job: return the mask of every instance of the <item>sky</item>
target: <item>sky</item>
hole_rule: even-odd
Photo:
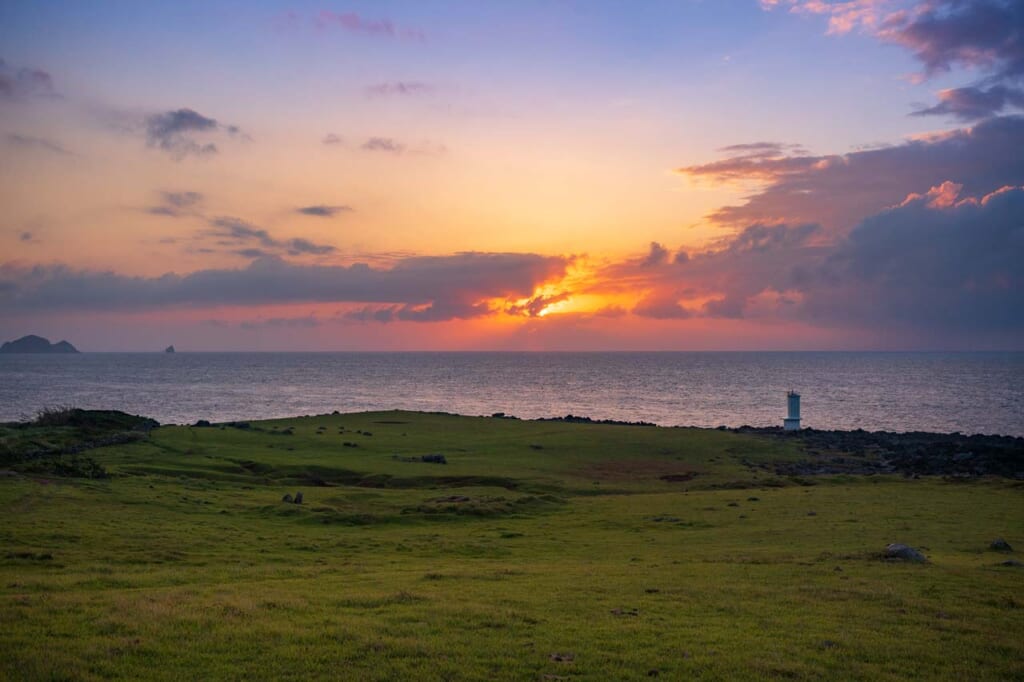
[[[1024,350],[1024,3],[1013,0],[582,0],[517,1],[73,2],[11,0],[0,5],[0,340],[34,333],[93,351],[212,350]]]

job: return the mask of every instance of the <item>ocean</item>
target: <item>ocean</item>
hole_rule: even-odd
[[[822,429],[915,430],[1024,436],[1024,353],[808,352],[647,352],[197,353],[85,353],[78,355],[0,355],[0,421],[23,419],[48,406],[63,405],[97,409],[116,409],[152,417],[163,423],[256,419],[351,411],[401,409],[483,415],[501,412],[523,418],[575,415],[594,418],[699,426],[782,425],[788,389],[802,393],[803,426]]]

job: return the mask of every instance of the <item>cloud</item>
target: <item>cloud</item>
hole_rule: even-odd
[[[341,137],[332,133],[322,140],[323,145],[358,150],[366,152],[378,152],[382,154],[437,157],[445,155],[448,150],[444,145],[427,140],[414,143],[409,143],[391,137],[381,136],[372,136],[365,138],[363,142],[350,145]]]
[[[728,156],[746,159],[775,158],[791,154],[802,154],[807,153],[801,145],[772,142],[755,142],[729,145],[718,150]]]
[[[809,319],[864,325],[890,324],[925,331],[974,332],[1001,331],[1024,332],[1024,277],[1019,264],[1024,261],[1024,187],[1006,187],[979,198],[950,198],[952,186],[937,187],[925,194],[912,196],[898,206],[866,219],[830,254],[820,270],[808,278],[803,313]]]
[[[300,207],[296,209],[297,212],[304,215],[319,217],[333,217],[338,214],[350,212],[353,210],[350,206],[344,205],[312,205],[310,206]]]
[[[379,137],[371,137],[364,142],[360,148],[367,151],[377,151],[397,154],[401,154],[406,148],[404,144],[398,142],[391,138]]]
[[[0,312],[125,311],[156,309],[173,306],[204,307],[223,305],[255,305],[271,303],[328,302],[362,303],[368,306],[360,318],[356,312],[351,319],[429,321],[476,317],[493,312],[490,299],[515,300],[531,296],[539,285],[563,277],[569,262],[566,258],[525,253],[467,253],[444,256],[419,256],[402,259],[386,270],[365,265],[335,266],[293,264],[276,257],[261,258],[240,269],[202,270],[185,275],[169,273],[158,277],[133,277],[110,272],[75,270],[62,265],[28,267],[10,263],[0,266]]]
[[[0,58],[0,101],[34,97],[59,97],[55,89],[51,74],[44,70],[32,67],[15,68]]]
[[[827,2],[823,0],[761,0],[762,8],[789,7],[791,12],[829,15],[829,33],[844,33],[859,27],[888,43],[907,48],[923,66],[922,80],[958,67],[975,70],[984,76],[981,80],[968,86],[939,91],[940,101],[934,106],[918,109],[913,115],[948,115],[963,121],[977,120],[999,112],[1008,106],[1021,107],[1019,84],[1024,78],[1024,5],[1018,0],[920,0],[916,2],[888,0],[849,0],[842,2]]]
[[[885,10],[892,5],[891,0],[843,0],[836,2],[825,0],[761,0],[762,9],[769,10],[785,6],[793,13],[824,15],[828,17],[828,34],[843,34],[858,28],[873,30],[879,26],[887,14]]]
[[[530,317],[538,317],[549,306],[556,303],[567,300],[571,296],[571,292],[562,292],[552,295],[538,295],[521,304],[506,305],[505,312],[511,315],[524,315]]]
[[[281,317],[242,321],[238,326],[243,329],[250,330],[255,330],[271,328],[314,328],[322,325],[322,321],[311,313],[310,315],[298,317]]]
[[[27,150],[39,150],[63,156],[71,156],[74,154],[57,143],[48,139],[23,135],[15,133],[7,133],[6,140],[9,146]]]
[[[693,316],[692,312],[679,303],[678,296],[670,293],[666,294],[662,293],[643,298],[633,309],[632,313],[639,316],[654,319],[687,319]]]
[[[988,70],[994,78],[1024,77],[1024,5],[1018,0],[928,0],[917,5],[913,10],[890,14],[880,28],[879,34],[884,40],[907,47],[924,66],[926,75],[950,71],[955,65]]]
[[[416,81],[394,81],[378,83],[365,87],[366,96],[375,97],[400,96],[419,96],[431,94],[435,91],[435,87],[427,83]]]
[[[182,108],[147,116],[144,122],[147,145],[167,152],[179,160],[191,155],[196,156],[206,156],[218,153],[218,146],[213,142],[203,141],[196,136],[219,133],[225,133],[231,136],[244,136],[237,126],[223,124],[212,118],[207,117],[191,109]]]
[[[900,203],[909,193],[924,191],[947,180],[962,183],[968,195],[985,195],[1003,186],[1024,184],[1024,156],[1017,151],[1024,147],[1024,116],[1006,116],[984,120],[975,126],[909,140],[897,145],[839,155],[738,157],[681,168],[676,171],[689,178],[726,182],[747,182],[761,185],[741,205],[721,207],[708,217],[717,224],[739,227],[756,223],[819,223],[830,229],[849,230],[865,216]]]
[[[244,257],[258,257],[270,254],[285,253],[295,256],[300,255],[325,255],[336,251],[335,246],[318,244],[304,238],[294,238],[282,240],[272,237],[268,231],[251,224],[239,218],[227,216],[212,218],[209,222],[212,229],[204,233],[203,236],[218,238],[217,245],[233,247],[235,253]],[[258,249],[245,244],[256,242],[262,248]]]
[[[425,40],[426,36],[424,32],[416,28],[400,27],[388,19],[368,19],[354,12],[338,13],[328,10],[322,10],[313,19],[314,26],[320,29],[338,28],[348,33],[362,35],[414,41],[420,42]]]
[[[817,241],[823,229],[816,225],[751,225],[715,249],[692,255],[684,269],[665,264],[646,269],[634,260],[613,266],[601,275],[607,279],[625,281],[645,295],[632,314],[661,319],[692,316],[758,319],[772,321],[794,320],[821,327],[867,330],[882,338],[893,330],[910,333],[923,343],[949,337],[983,339],[999,333],[1024,342],[1024,273],[1019,264],[1024,261],[1024,186],[1005,187],[981,196],[965,196],[959,183],[945,182],[865,218],[846,236],[827,244]]]
[[[663,246],[656,242],[651,242],[648,253],[641,261],[641,266],[650,267],[660,265],[668,261],[669,257],[669,251]]]
[[[172,217],[194,214],[205,198],[201,193],[193,191],[170,192],[160,191],[161,203],[146,209],[149,214]]]
[[[986,89],[977,87],[964,87],[941,90],[938,94],[939,104],[913,112],[913,116],[944,115],[952,116],[962,121],[972,121],[990,117],[1009,107],[1024,108],[1024,90],[1000,85]]]

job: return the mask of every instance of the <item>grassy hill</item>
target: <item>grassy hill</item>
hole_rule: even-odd
[[[502,679],[971,679],[1024,677],[1024,567],[1001,565],[1016,556],[987,549],[996,536],[1024,548],[1024,483],[994,476],[963,481],[925,476],[783,476],[776,472],[809,457],[799,441],[712,430],[526,421],[401,412],[376,412],[209,426],[132,429],[132,437],[104,436],[112,445],[76,452],[66,426],[0,427],[0,450],[6,449],[10,466],[0,476],[0,675],[13,679]],[[923,549],[928,564],[883,561],[881,553],[893,541]],[[69,457],[88,458],[89,466],[57,467]],[[302,504],[281,500],[302,491]]]

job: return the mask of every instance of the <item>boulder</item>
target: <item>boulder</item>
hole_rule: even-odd
[[[447,462],[446,457],[442,454],[428,454],[426,455],[422,455],[420,459],[422,462],[427,463],[446,464]]]
[[[927,561],[926,557],[919,551],[907,545],[899,543],[892,543],[887,546],[884,555],[886,559],[907,561],[918,563],[923,563]]]
[[[302,504],[303,500],[303,493],[299,490],[295,495],[294,499],[294,503],[297,504]]]
[[[999,537],[992,541],[989,546],[990,550],[1002,552],[1012,552],[1013,550],[1012,546],[1003,538]]]
[[[282,498],[282,502],[287,503],[292,503],[293,499],[290,493],[286,493]]]

